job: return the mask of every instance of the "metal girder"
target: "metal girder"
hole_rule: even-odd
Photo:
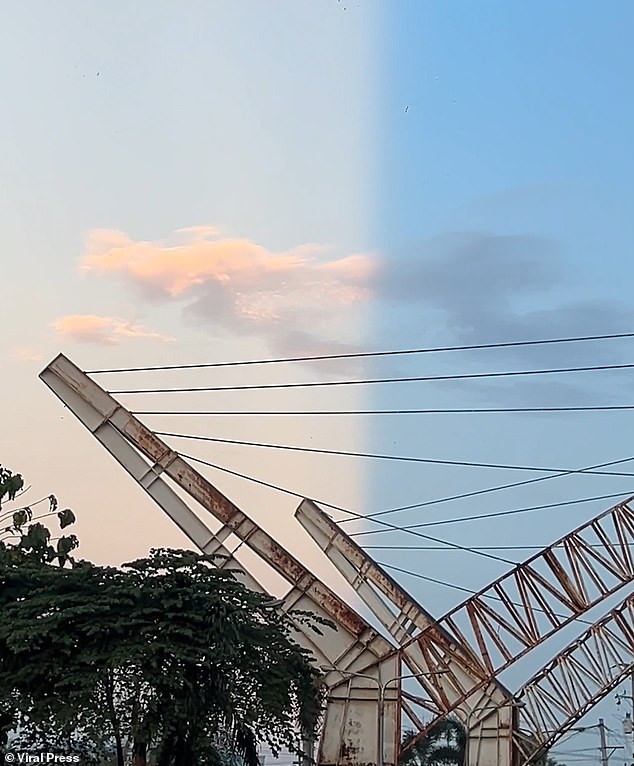
[[[283,609],[303,609],[334,621],[339,628],[318,640],[307,631],[300,632],[301,642],[332,668],[326,679],[330,691],[317,762],[326,766],[370,766],[377,761],[377,744],[367,733],[378,732],[377,711],[383,709],[387,735],[382,755],[385,766],[392,766],[398,757],[401,713],[414,722],[424,737],[425,724],[417,716],[416,705],[432,710],[435,720],[455,710],[468,722],[470,744],[476,738],[479,749],[470,748],[469,762],[481,766],[503,766],[512,762],[512,744],[522,753],[545,748],[587,709],[618,683],[627,670],[611,676],[610,685],[600,686],[596,668],[602,668],[607,657],[618,657],[613,666],[632,655],[632,607],[621,606],[587,633],[523,688],[521,694],[530,702],[521,722],[532,730],[523,735],[517,728],[518,717],[508,691],[496,682],[495,675],[634,578],[630,547],[634,542],[634,514],[626,503],[615,506],[517,567],[435,622],[431,616],[339,529],[334,522],[310,502],[303,503],[296,514],[400,646],[396,648],[186,462],[65,357],[60,355],[39,376],[202,551],[223,554],[227,564],[235,561],[224,543],[233,536],[247,545],[290,584]],[[221,529],[213,533],[171,487],[166,479],[177,485],[221,522]],[[406,670],[415,673],[424,697],[401,689],[400,678]],[[593,640],[601,659],[588,675],[588,645]],[[263,591],[257,579],[245,571],[244,580],[248,586]],[[547,721],[558,733],[545,739]],[[564,697],[574,691],[575,712]],[[490,707],[496,707],[493,727]],[[630,655],[623,651],[629,641]]]
[[[422,627],[409,623],[408,628],[413,634],[397,650],[406,664],[420,663],[421,657],[428,658],[429,666],[446,665],[449,671],[440,678],[421,676],[419,680],[438,712],[428,726],[449,712],[483,707],[474,695],[478,692],[490,695],[496,686],[496,675],[608,596],[634,580],[634,565],[631,548],[634,543],[634,514],[626,501],[604,512],[514,568],[438,620]],[[384,593],[393,589],[380,568],[327,516],[304,504],[298,511],[297,516],[346,578],[373,603],[377,603],[373,588],[378,588]],[[410,747],[426,734],[423,729]],[[465,677],[474,679],[474,683],[465,685]]]
[[[512,698],[512,693],[494,678],[483,693],[469,694],[470,690],[478,688],[482,677],[477,655],[466,645],[457,643],[418,602],[414,599],[335,522],[311,500],[303,500],[294,515],[399,645],[407,644],[414,633],[431,628],[437,629],[438,639],[443,641],[443,655],[422,652],[416,643],[400,655],[405,672],[418,676],[410,681],[413,688],[434,689],[436,698],[431,706],[428,700],[418,698],[415,705],[431,711],[434,716],[443,715],[445,710],[451,708],[455,699],[463,699],[460,709],[461,715],[470,722],[469,736],[478,742],[479,764],[492,763],[501,766],[511,763],[513,714],[511,708],[503,704]],[[480,719],[487,719],[491,707],[497,707],[501,735],[493,742],[487,743],[486,752],[481,752],[482,733]],[[414,718],[414,709],[411,705],[405,714],[423,732],[427,726]],[[481,716],[477,712],[484,707]]]
[[[42,380],[157,503],[201,551],[231,556],[223,544],[232,534],[249,547],[292,586],[284,598],[283,609],[308,611],[337,625],[337,630],[325,629],[318,642],[313,631],[299,624],[301,642],[314,652],[317,660],[342,673],[356,673],[362,668],[371,667],[364,673],[379,685],[399,675],[399,657],[394,652],[394,645],[387,640],[257,524],[109,394],[63,355],[59,355],[39,374]],[[376,762],[376,746],[369,742],[364,733],[368,725],[375,727],[379,687],[373,688],[372,682],[355,676],[349,684],[365,701],[355,709],[355,721],[351,722],[348,695],[332,705],[324,723],[332,729],[332,720],[340,721],[347,734],[335,742],[321,739],[320,762],[343,766]],[[222,523],[220,530],[213,533],[166,482],[165,477],[170,479]],[[395,702],[386,705],[386,717],[395,735],[385,743],[385,766],[395,763],[398,746],[400,707]],[[246,584],[262,592],[262,586],[247,572],[244,576]],[[331,671],[326,676],[326,683],[336,682],[342,675]]]
[[[524,764],[531,764],[605,696],[634,671],[634,594],[630,593],[627,598],[592,626],[555,657],[528,681],[523,686],[516,695],[525,705],[520,711],[520,725],[516,737],[516,746],[520,753]]]

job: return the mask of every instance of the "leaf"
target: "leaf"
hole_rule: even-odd
[[[14,529],[19,529],[31,519],[31,513],[29,508],[24,508],[18,510],[14,512],[12,516]]]
[[[74,535],[69,535],[60,538],[57,542],[56,553],[58,560],[61,566],[68,559],[68,554],[79,546],[79,539]]]
[[[72,524],[77,520],[74,514],[71,509],[67,508],[57,513],[60,523],[60,528],[63,529]]]
[[[17,492],[23,488],[24,484],[23,477],[19,474],[15,474],[6,480],[2,489],[3,493],[7,495],[10,501],[15,499]]]

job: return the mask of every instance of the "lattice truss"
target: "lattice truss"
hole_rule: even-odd
[[[603,513],[510,571],[435,622],[405,591],[318,507],[306,500],[298,509],[296,516],[347,580],[353,585],[384,626],[401,645],[397,652],[410,672],[419,674],[418,681],[427,698],[415,700],[424,708],[436,711],[421,729],[422,737],[427,726],[450,712],[461,712],[467,717],[479,709],[483,710],[482,718],[487,718],[502,694],[507,700],[512,696],[496,682],[496,676],[571,622],[632,581],[634,572],[631,546],[634,542],[634,513],[625,502]],[[509,709],[501,725],[506,726],[514,717]],[[548,699],[542,696],[541,703],[548,708]],[[475,724],[480,719],[477,715],[470,720]],[[442,675],[437,675],[438,668],[444,668]]]
[[[342,766],[377,763],[377,737],[384,766],[397,762],[402,718],[408,719],[423,736],[428,725],[453,711],[469,724],[470,761],[485,766],[505,766],[536,757],[621,680],[632,664],[632,602],[630,597],[557,657],[515,695],[498,683],[496,676],[567,625],[634,580],[631,546],[634,542],[634,513],[626,502],[603,513],[513,569],[436,621],[331,519],[311,501],[303,501],[295,515],[366,604],[385,630],[380,633],[132,414],[61,354],[39,376],[202,552],[225,555],[223,566],[234,565],[231,542],[236,540],[248,546],[290,585],[282,608],[306,610],[334,621],[339,628],[320,637],[299,625],[301,641],[325,668],[329,694],[317,762]],[[213,532],[171,486],[176,486],[222,523],[219,531]],[[264,590],[242,561],[243,580],[250,588]],[[527,702],[518,714],[517,699]],[[403,685],[404,675],[417,676]]]
[[[592,626],[537,673],[520,689],[516,696],[523,704],[520,713],[520,725],[515,735],[516,746],[528,763],[547,749],[567,731],[597,703],[631,674],[634,668],[634,594],[630,594],[616,607]]]

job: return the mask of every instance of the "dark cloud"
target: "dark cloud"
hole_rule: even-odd
[[[632,311],[600,297],[588,297],[591,292],[566,265],[554,242],[529,236],[505,236],[476,232],[450,234],[430,240],[409,251],[384,260],[374,286],[377,311],[385,317],[384,327],[388,335],[398,327],[400,337],[408,326],[408,337],[416,336],[416,345],[462,345],[605,334],[626,331],[634,325]],[[512,348],[452,355],[450,360],[461,369],[530,369],[622,363],[625,344],[615,341]],[[598,373],[588,373],[586,379],[579,374],[572,377],[515,379],[513,385],[477,384],[479,394],[500,399],[586,403],[593,395],[594,387],[606,379]],[[442,364],[449,363],[449,357],[443,355]]]

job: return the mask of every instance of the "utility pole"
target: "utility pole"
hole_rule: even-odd
[[[625,714],[625,718],[622,723],[625,740],[625,766],[631,766],[633,757],[632,748],[633,721],[630,713],[629,712]]]
[[[634,721],[634,668],[630,674],[630,701],[632,704],[632,721]],[[628,766],[634,766],[632,762],[634,759],[634,730],[630,732],[630,739],[628,748],[631,756],[629,761]]]
[[[599,728],[600,740],[601,766],[608,766],[608,758],[606,740],[605,727],[604,720],[600,717],[598,727]]]

